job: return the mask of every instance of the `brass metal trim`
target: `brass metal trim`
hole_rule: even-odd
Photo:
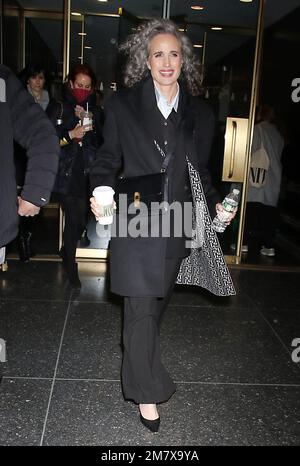
[[[99,259],[104,261],[105,263],[109,254],[107,250],[99,249],[90,249],[90,251],[96,251],[97,253],[96,255],[94,254],[90,256],[86,255],[85,257],[81,256],[80,257],[76,257],[77,262],[88,262],[90,263],[92,259],[95,259],[99,264]],[[50,262],[48,261],[55,262],[62,262],[62,258],[58,255],[42,254],[34,257],[30,258],[30,262],[44,262],[42,261]],[[6,259],[19,261],[19,255],[14,253],[11,253],[6,256]],[[85,251],[84,248],[83,251]]]
[[[106,259],[108,256],[108,250],[104,249],[81,248],[80,248],[77,248],[76,251],[76,258],[87,258]]]
[[[274,265],[270,265],[250,263],[246,263],[230,264],[229,262],[228,266],[230,270],[230,268],[240,270],[250,270],[267,272],[274,273],[300,273],[300,267],[298,266],[287,266],[275,264]]]
[[[232,133],[232,141],[230,159],[229,172],[228,177],[231,179],[233,177],[234,169],[235,151],[236,149],[237,123],[236,121],[232,121],[233,130]]]
[[[205,64],[206,49],[207,45],[207,31],[204,32],[203,41],[202,55],[202,59],[201,63],[203,67]]]
[[[69,70],[70,46],[70,27],[71,21],[70,17],[71,9],[71,0],[64,0],[64,33],[63,54],[63,75],[64,79],[68,74]]]
[[[234,118],[228,117],[226,122],[225,143],[223,166],[222,180],[230,182],[244,182],[244,176],[247,148],[248,119],[244,118]]]
[[[264,22],[264,14],[265,2],[264,0],[260,0],[258,18],[256,40],[255,55],[252,81],[251,100],[249,116],[249,121],[247,138],[246,161],[244,171],[244,180],[240,205],[240,219],[238,231],[237,246],[236,251],[239,261],[241,260],[241,251],[245,221],[246,206],[248,190],[248,182],[250,166],[251,148],[252,143],[255,118],[255,111],[258,98],[259,76],[261,67],[262,49],[262,45]]]
[[[85,33],[85,16],[83,13],[81,16],[82,21],[81,26],[81,46],[80,59],[80,63],[83,64],[84,62],[84,51]]]
[[[225,260],[227,265],[234,264],[239,264],[239,258],[237,256],[233,255],[224,255]]]
[[[135,192],[134,195],[134,207],[136,208],[140,208],[141,197],[140,192]]]
[[[64,221],[64,214],[62,209],[60,206],[59,219],[59,249],[61,249],[63,243],[63,239]]]
[[[62,147],[68,145],[69,143],[66,138],[61,138],[59,142],[61,148]]]

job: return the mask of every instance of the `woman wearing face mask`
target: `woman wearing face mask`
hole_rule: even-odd
[[[70,71],[64,90],[63,102],[58,102],[51,114],[50,118],[55,125],[60,140],[61,150],[60,162],[56,181],[53,191],[59,193],[60,203],[65,215],[65,224],[63,236],[63,245],[60,252],[71,286],[80,288],[81,284],[79,277],[77,265],[75,259],[77,243],[86,227],[88,210],[89,178],[89,168],[95,157],[96,150],[102,142],[101,121],[101,109],[96,106],[96,97],[95,93],[96,77],[91,68],[87,65],[78,64]],[[93,115],[92,126],[81,123],[82,112],[88,109]]]

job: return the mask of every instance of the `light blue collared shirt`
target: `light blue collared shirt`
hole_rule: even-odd
[[[157,106],[164,117],[166,120],[171,113],[173,109],[177,112],[178,108],[179,98],[179,86],[177,82],[177,92],[175,96],[171,102],[169,103],[165,97],[165,96],[161,94],[156,85],[154,81],[154,83],[155,93],[157,102]]]

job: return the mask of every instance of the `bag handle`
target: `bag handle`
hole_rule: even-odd
[[[262,138],[263,132],[260,125],[260,122],[257,126],[259,132],[260,138],[260,148],[261,148],[265,149],[263,141],[263,136]]]

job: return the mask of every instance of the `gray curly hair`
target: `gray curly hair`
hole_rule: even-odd
[[[147,62],[149,55],[149,45],[151,40],[158,34],[170,34],[176,37],[180,44],[182,56],[182,66],[180,79],[184,81],[190,94],[198,96],[201,92],[201,87],[203,78],[202,67],[195,56],[192,44],[187,36],[179,31],[177,25],[170,20],[157,18],[142,24],[136,33],[130,35],[126,41],[122,44],[119,49],[128,56],[124,72],[124,82],[126,87],[132,87],[148,75],[149,71],[147,66]]]

